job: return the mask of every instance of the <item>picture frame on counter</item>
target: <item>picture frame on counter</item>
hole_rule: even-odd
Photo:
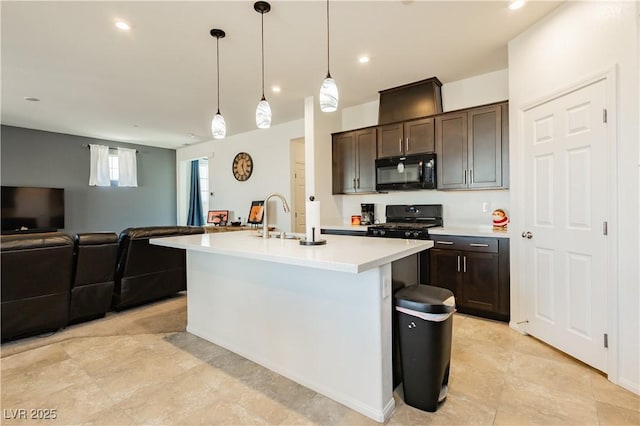
[[[264,200],[257,201],[252,201],[250,211],[248,217],[247,224],[262,224],[263,219],[264,205]]]
[[[209,210],[207,217],[207,223],[212,224],[216,226],[226,226],[228,221],[228,217],[229,211],[227,210]]]

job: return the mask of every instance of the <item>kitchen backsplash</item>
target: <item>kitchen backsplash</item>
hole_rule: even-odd
[[[390,204],[443,204],[444,226],[465,227],[492,226],[492,211],[499,207],[509,214],[510,208],[509,190],[447,191],[423,190],[407,191],[391,192],[383,194],[341,195],[333,196],[342,198],[342,217],[343,223],[349,223],[352,215],[360,215],[360,203],[375,203],[375,219],[381,223],[385,222],[385,205]]]

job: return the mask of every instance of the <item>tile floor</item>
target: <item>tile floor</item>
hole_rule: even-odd
[[[102,319],[73,326],[50,336],[28,338],[1,346],[1,423],[7,425],[27,424],[176,425],[220,424],[235,425],[289,425],[308,424],[331,425],[373,425],[377,423],[335,402],[228,351],[185,332],[186,318],[186,296],[182,296],[119,313],[112,313]],[[596,371],[529,337],[520,335],[505,324],[456,314],[454,321],[452,360],[449,397],[436,413],[426,413],[405,405],[397,393],[395,410],[388,425],[474,424],[490,425],[640,425],[640,398],[612,384]],[[30,409],[55,410],[56,419],[36,420],[31,415],[48,414]],[[26,410],[26,419],[19,419],[21,408]]]

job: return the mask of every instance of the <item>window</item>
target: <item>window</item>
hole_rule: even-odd
[[[199,160],[199,167],[200,187],[201,195],[202,209],[204,216],[204,220],[206,224],[207,214],[209,210],[209,178],[208,159],[204,158]]]
[[[109,173],[112,186],[117,186],[119,178],[119,169],[118,154],[116,150],[110,150],[109,155]]]

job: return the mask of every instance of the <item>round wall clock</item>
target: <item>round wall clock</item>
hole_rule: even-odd
[[[252,173],[253,167],[253,162],[251,157],[248,153],[240,152],[235,157],[233,161],[232,167],[232,171],[234,176],[236,180],[241,181],[245,181],[249,179]]]

